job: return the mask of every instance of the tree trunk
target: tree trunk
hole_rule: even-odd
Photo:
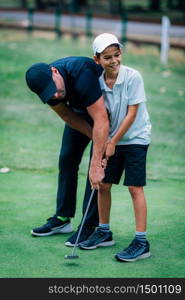
[[[177,3],[177,8],[180,9],[184,10],[185,8],[185,0],[178,0]]]
[[[149,8],[150,10],[159,11],[160,10],[160,6],[161,2],[160,0],[149,0]]]
[[[46,8],[45,4],[43,0],[35,0],[35,5],[36,9],[41,9],[41,10]]]
[[[22,0],[20,1],[21,3],[21,8],[27,8],[27,0]]]

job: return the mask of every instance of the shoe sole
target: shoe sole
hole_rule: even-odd
[[[136,261],[140,259],[145,259],[151,256],[151,254],[152,253],[149,252],[145,253],[137,257],[132,259],[128,259],[122,258],[117,255],[115,256],[117,260],[121,261],[125,262],[123,261],[127,262],[131,262]]]
[[[37,233],[32,230],[31,229],[31,234],[34,236],[40,236],[40,237],[44,236],[48,236],[56,234],[69,233],[73,231],[71,224],[69,222],[69,224],[61,228],[61,227],[54,229],[51,231],[47,233]]]
[[[80,248],[83,249],[87,250],[91,250],[95,249],[99,247],[104,247],[113,246],[115,243],[115,241],[110,241],[106,242],[103,242],[94,246],[89,247],[81,246],[79,243]]]

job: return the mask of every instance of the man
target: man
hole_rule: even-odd
[[[29,88],[40,97],[43,103],[47,103],[66,123],[63,135],[63,139],[59,159],[59,170],[58,185],[56,214],[52,217],[48,219],[46,224],[31,231],[32,235],[37,236],[46,236],[58,233],[72,232],[70,220],[75,215],[77,182],[78,170],[83,153],[91,138],[93,142],[93,150],[89,170],[89,177],[90,183],[87,181],[86,195],[84,199],[83,211],[87,205],[90,192],[90,187],[98,189],[104,176],[104,169],[102,166],[102,160],[108,136],[109,126],[108,117],[98,79],[101,74],[102,70],[92,59],[84,57],[67,57],[53,62],[51,64],[39,63],[33,65],[26,71],[26,81]],[[91,234],[98,223],[98,217],[96,200],[91,205],[87,219],[84,239]]]

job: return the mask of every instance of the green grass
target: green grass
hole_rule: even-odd
[[[124,50],[124,63],[141,71],[144,78],[148,101],[148,106],[153,127],[152,132],[152,141],[148,156],[148,184],[145,189],[148,205],[148,235],[151,245],[152,258],[130,264],[123,264],[115,261],[114,254],[122,248],[128,245],[134,234],[134,219],[131,201],[127,189],[121,185],[113,187],[113,198],[111,218],[111,225],[117,245],[106,249],[99,249],[90,252],[78,250],[80,259],[72,262],[64,260],[64,254],[71,254],[71,249],[64,246],[65,241],[70,235],[59,235],[43,238],[35,238],[30,236],[30,229],[40,224],[54,212],[57,183],[57,171],[58,155],[64,123],[46,105],[42,105],[35,95],[29,92],[25,84],[24,74],[26,69],[33,63],[41,61],[49,62],[58,58],[71,55],[82,55],[91,56],[90,41],[83,40],[73,41],[67,37],[57,40],[39,35],[32,37],[20,32],[1,31],[0,67],[0,128],[1,136],[0,159],[0,167],[9,166],[12,172],[5,174],[0,174],[0,199],[1,209],[0,218],[1,226],[0,233],[1,253],[0,260],[1,266],[0,277],[72,277],[76,278],[87,277],[113,277],[118,278],[139,277],[184,277],[185,273],[184,268],[184,201],[185,188],[184,181],[185,177],[184,140],[184,111],[185,107],[184,90],[184,55],[178,51],[171,51],[169,63],[166,67],[160,65],[158,51],[152,47],[136,48],[128,44]],[[78,199],[76,216],[72,221],[75,229],[81,219],[81,209],[86,177],[89,149],[87,149],[81,164],[79,174]]]

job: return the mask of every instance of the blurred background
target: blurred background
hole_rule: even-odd
[[[13,28],[26,29],[30,32],[33,30],[54,31],[59,38],[63,34],[70,34],[74,37],[81,35],[85,35],[89,37],[93,36],[105,31],[111,32],[117,35],[123,42],[130,41],[139,44],[143,43],[156,45],[160,46],[161,40],[161,29],[162,17],[165,16],[168,18],[169,27],[167,33],[171,47],[185,49],[185,1],[183,0],[102,0],[0,0],[0,28],[4,27],[12,29]]]

